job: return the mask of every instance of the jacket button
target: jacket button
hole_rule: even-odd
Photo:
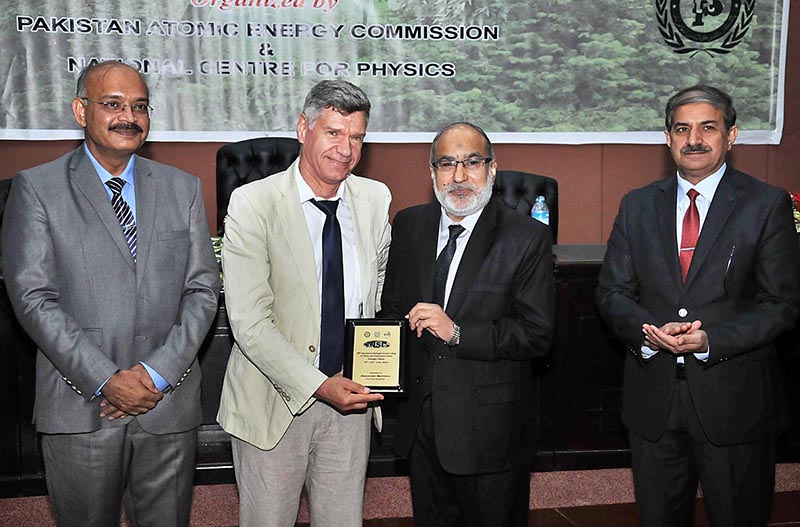
[[[316,352],[316,349],[314,345],[310,345],[308,348],[309,352],[314,353]]]
[[[423,382],[423,378],[419,377],[417,377],[414,382],[417,384],[421,384]]]
[[[678,316],[682,318],[686,317],[688,314],[688,310],[685,308],[680,308],[678,311]]]

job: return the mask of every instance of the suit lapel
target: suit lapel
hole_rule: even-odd
[[[357,252],[359,263],[363,308],[363,313],[374,311],[373,299],[374,295],[369,295],[371,279],[369,269],[368,255],[375,253],[369,236],[370,230],[371,213],[369,201],[361,196],[358,185],[354,184],[352,178],[348,177],[345,181],[346,190],[344,197],[351,211],[357,244]]]
[[[677,287],[682,287],[680,263],[678,253],[676,223],[677,193],[677,175],[662,182],[660,186],[660,192],[656,194],[654,206],[655,210],[658,235],[660,240],[664,260],[667,264],[670,278]]]
[[[137,211],[136,226],[137,266],[139,270],[137,274],[137,291],[145,274],[149,253],[153,242],[156,211],[156,199],[158,188],[158,182],[152,175],[149,169],[139,157],[134,163],[134,180],[136,196],[136,207]]]
[[[127,256],[126,260],[133,271],[135,271],[135,266],[130,251],[123,234],[118,220],[111,205],[110,200],[90,159],[85,155],[83,144],[75,152],[70,162],[70,168],[71,176],[77,188],[84,196],[101,220],[120,251]]]
[[[458,318],[464,307],[466,297],[478,273],[488,251],[494,240],[495,230],[498,224],[499,211],[494,199],[487,204],[475,226],[475,230],[471,235],[457,270],[447,304],[448,308],[446,312],[453,318]]]
[[[317,288],[317,279],[313,246],[309,235],[298,192],[295,182],[295,175],[298,170],[298,164],[296,161],[287,171],[270,177],[276,179],[276,187],[283,197],[276,203],[277,219],[285,234],[295,266],[300,277],[304,292],[315,310],[313,315],[316,320],[321,316],[321,309],[319,292]]]
[[[724,226],[734,209],[736,203],[740,196],[739,184],[737,173],[729,166],[721,179],[703,224],[694,253],[685,284],[688,288],[697,275],[703,263],[708,256],[712,247],[722,231]]]
[[[434,273],[437,251],[439,228],[439,223],[441,212],[440,204],[436,202],[428,205],[423,215],[422,222],[418,229],[419,239],[418,275],[420,278],[420,285],[421,301],[426,302],[432,302],[434,290]]]

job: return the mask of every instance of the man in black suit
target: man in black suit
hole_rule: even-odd
[[[393,235],[382,299],[383,315],[394,318],[406,316],[414,333],[409,351],[410,386],[408,398],[399,404],[396,444],[399,455],[408,455],[415,526],[523,526],[528,524],[529,468],[535,449],[531,418],[534,393],[531,361],[548,353],[553,332],[554,294],[551,240],[548,229],[530,218],[511,211],[491,195],[496,166],[490,142],[481,128],[461,121],[448,126],[437,134],[431,148],[431,177],[438,202],[399,211],[393,222]]]
[[[623,198],[608,244],[597,293],[601,313],[627,348],[624,377],[623,419],[629,430],[636,498],[642,526],[693,526],[695,496],[699,478],[712,525],[725,526],[765,525],[769,518],[774,488],[775,438],[787,419],[774,340],[794,325],[798,312],[798,243],[788,194],[731,168],[725,158],[737,136],[736,115],[730,96],[715,88],[700,85],[681,90],[666,105],[666,141],[677,167],[677,176],[635,190]]]

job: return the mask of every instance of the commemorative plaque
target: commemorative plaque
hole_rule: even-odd
[[[371,392],[394,393],[402,393],[406,390],[405,380],[406,358],[405,346],[407,321],[401,320],[362,319],[346,319],[346,337],[344,357],[344,376],[369,388]]]

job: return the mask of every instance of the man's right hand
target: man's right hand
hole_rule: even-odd
[[[328,403],[343,413],[364,409],[371,403],[383,400],[384,396],[379,393],[374,394],[370,393],[369,389],[351,380],[344,377],[340,374],[330,377],[321,384],[314,394],[315,397]]]
[[[128,370],[121,370],[113,375],[106,383],[102,390],[103,397],[114,407],[111,412],[116,418],[120,412],[133,416],[141,414],[153,409],[163,397],[162,393],[156,388],[150,376],[140,363]],[[104,411],[100,415],[104,417],[109,414]]]

